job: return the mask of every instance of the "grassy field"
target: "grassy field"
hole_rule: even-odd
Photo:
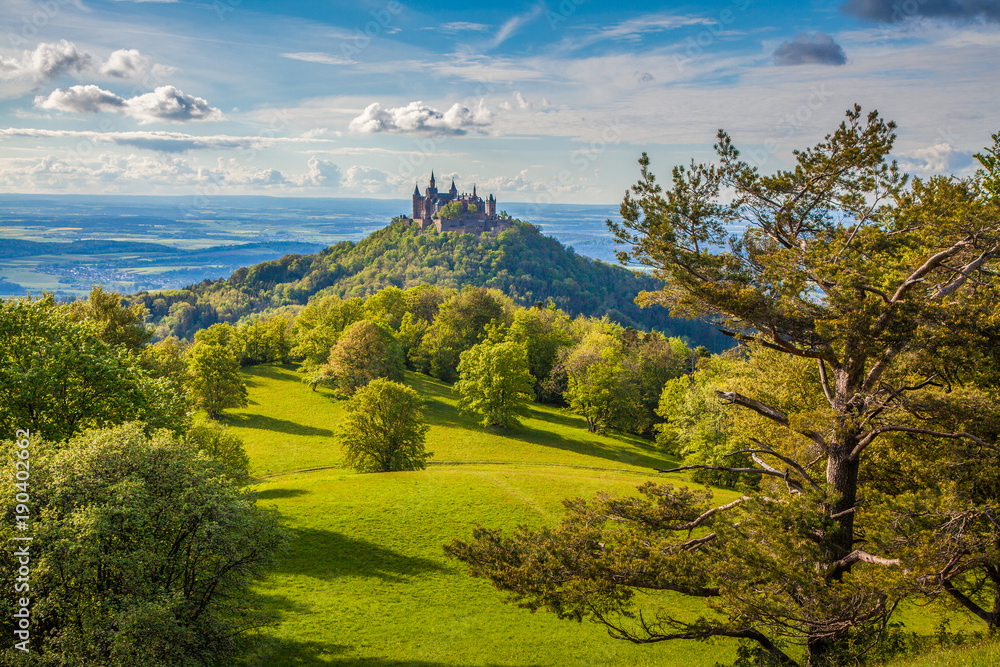
[[[263,504],[277,507],[293,537],[274,577],[259,590],[281,622],[266,634],[251,664],[257,667],[340,665],[375,667],[554,666],[683,665],[711,667],[736,656],[733,642],[678,642],[639,646],[612,639],[596,624],[561,621],[545,611],[533,614],[503,602],[504,596],[484,581],[469,578],[462,564],[445,559],[441,546],[455,537],[468,538],[476,523],[508,529],[520,524],[539,526],[559,522],[564,498],[593,496],[596,492],[628,493],[648,478],[685,483],[681,475],[661,476],[650,469],[674,463],[642,439],[586,433],[583,420],[558,409],[536,405],[521,427],[504,434],[484,429],[457,411],[451,388],[426,376],[407,374],[406,382],[425,397],[425,416],[431,428],[427,446],[435,455],[426,471],[359,475],[341,467],[342,455],[333,436],[345,410],[325,389],[314,392],[291,367],[258,366],[246,372],[250,405],[227,416],[225,422],[245,441]],[[931,633],[941,614],[913,606],[897,616],[912,632]],[[644,600],[651,608],[665,603],[694,615],[701,604],[666,593]],[[952,629],[978,630],[970,620],[955,618]],[[726,501],[735,495],[716,489],[717,500]]]
[[[468,578],[463,565],[445,559],[441,545],[455,537],[469,537],[476,523],[509,528],[521,523],[535,526],[559,521],[562,499],[606,491],[628,493],[651,476],[650,467],[672,464],[643,440],[587,434],[582,420],[555,409],[536,406],[522,427],[506,434],[487,431],[457,411],[450,387],[429,378],[408,373],[406,381],[425,397],[432,464],[423,472],[359,475],[339,467],[342,457],[333,435],[344,408],[325,391],[313,392],[290,367],[261,366],[247,372],[250,407],[235,411],[225,420],[245,441],[257,476],[269,476],[258,485],[262,504],[277,506],[293,538],[274,579],[260,589],[270,606],[282,621],[264,640],[253,665],[451,666],[612,665],[710,665],[733,657],[732,644],[685,644],[638,646],[613,640],[596,624],[560,621],[548,613],[533,614],[503,603],[503,596],[484,581]],[[662,600],[697,610],[687,602],[663,595]]]

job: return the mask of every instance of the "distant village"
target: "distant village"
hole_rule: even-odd
[[[478,196],[475,184],[471,193],[459,193],[454,180],[447,192],[439,192],[436,186],[435,176],[432,170],[428,187],[422,196],[417,184],[412,197],[413,207],[412,220],[420,225],[422,230],[433,226],[439,232],[481,233],[503,230],[509,225],[508,221],[496,213],[496,200],[492,194],[485,200]]]

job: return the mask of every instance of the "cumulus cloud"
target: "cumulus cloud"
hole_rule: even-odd
[[[110,153],[103,153],[93,159],[52,155],[37,158],[0,161],[0,187],[16,188],[26,192],[42,190],[128,192],[173,191],[211,185],[240,191],[268,189],[286,189],[293,185],[280,171],[241,165],[238,160],[219,159],[214,166],[200,166],[184,158],[169,156],[122,155]]]
[[[197,120],[219,120],[223,118],[222,112],[218,109],[210,106],[205,99],[186,94],[170,85],[158,87],[152,92],[134,97],[126,101],[129,115],[144,123],[161,121],[182,122]]]
[[[109,77],[138,80],[150,73],[157,77],[167,76],[175,72],[175,68],[158,64],[154,65],[136,49],[120,49],[112,52],[106,61],[91,53],[78,49],[73,42],[62,40],[56,43],[41,42],[31,51],[25,50],[20,59],[0,57],[0,79],[20,79],[38,82],[49,81],[64,75],[98,74]]]
[[[335,187],[339,185],[341,181],[341,172],[338,166],[329,160],[321,159],[314,155],[309,158],[308,163],[309,171],[296,181],[300,185],[309,185],[316,186]]]
[[[35,105],[40,108],[76,113],[117,112],[136,119],[141,123],[161,122],[165,121],[178,123],[192,121],[221,120],[223,116],[220,110],[210,106],[205,99],[184,93],[173,86],[159,86],[152,92],[126,99],[95,85],[76,85],[68,88],[59,88],[48,95],[35,97]]]
[[[281,56],[285,58],[320,64],[337,65],[347,65],[354,64],[355,61],[342,57],[320,52],[293,52],[291,53],[282,53]]]
[[[33,51],[24,51],[22,58],[18,60],[13,58],[0,58],[0,76],[6,79],[27,78],[37,81],[46,81],[68,73],[78,73],[88,71],[94,67],[95,59],[92,54],[78,50],[74,43],[64,40],[57,43],[39,43]]]
[[[533,109],[533,105],[525,99],[525,97],[518,91],[514,91],[513,96],[520,109],[525,110]]]
[[[341,183],[342,188],[351,192],[367,194],[381,194],[398,193],[401,187],[410,183],[401,176],[372,167],[355,165],[347,169],[344,173],[344,177]]]
[[[114,77],[127,79],[140,78],[146,71],[150,64],[149,60],[136,49],[122,49],[113,52],[101,67],[101,73]]]
[[[473,110],[456,102],[448,111],[442,112],[425,105],[420,101],[414,101],[403,107],[385,108],[379,103],[370,104],[362,113],[350,122],[349,128],[352,132],[360,134],[371,134],[384,132],[397,133],[434,133],[458,135],[465,134],[469,131],[482,131],[492,123],[493,115],[482,98]]]
[[[35,100],[35,105],[40,108],[75,113],[94,113],[106,111],[120,111],[124,108],[126,101],[121,97],[109,91],[102,89],[95,85],[76,85],[71,87],[57,89],[47,96],[38,96]]]
[[[872,22],[897,23],[912,18],[926,18],[960,22],[979,20],[994,22],[1000,22],[1000,4],[995,0],[910,0],[904,3],[897,0],[849,0],[840,5],[840,10],[844,13]]]
[[[964,171],[971,171],[976,164],[971,152],[959,150],[946,141],[921,149],[916,149],[902,154],[897,159],[902,170],[922,176],[927,176],[935,174],[959,174]]]
[[[845,65],[848,59],[842,47],[834,41],[832,37],[823,33],[816,33],[812,35],[801,33],[792,41],[783,43],[774,51],[773,55],[775,64],[783,66],[811,64],[832,65]]]

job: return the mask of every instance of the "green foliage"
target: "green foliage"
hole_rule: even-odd
[[[243,441],[228,429],[220,424],[209,422],[205,422],[191,426],[185,435],[186,441],[195,448],[211,458],[224,464],[227,472],[236,483],[242,485],[250,482],[250,461],[245,451]]]
[[[205,409],[211,418],[218,419],[226,408],[244,407],[247,403],[246,387],[240,375],[240,366],[230,347],[222,343],[209,341],[206,336],[206,340],[197,340],[187,353],[189,378],[187,386],[193,404],[198,408]]]
[[[242,656],[246,634],[269,623],[251,586],[265,575],[283,538],[276,514],[257,509],[252,493],[238,489],[222,466],[161,431],[148,438],[141,423],[84,433],[62,447],[33,436],[30,447],[32,525],[30,594],[32,609],[30,664],[106,667],[186,667],[236,664]],[[11,539],[16,488],[8,483],[0,491],[5,514],[1,532]],[[3,589],[13,591],[18,559],[6,548],[0,558]],[[2,656],[3,664],[16,664],[18,652],[6,645]],[[16,457],[7,456],[2,474],[13,479]],[[3,621],[7,635],[12,636],[10,617]]]
[[[303,360],[306,369],[315,369],[327,361],[331,349],[344,329],[363,318],[364,302],[360,299],[352,299],[345,301],[335,296],[327,295],[313,300],[296,316],[293,326],[293,335],[296,344],[291,354]]]
[[[344,451],[345,463],[360,472],[384,472],[424,469],[431,454],[424,447],[428,426],[423,422],[420,397],[415,391],[401,384],[380,377],[359,390],[347,404],[348,414],[336,436]]]
[[[530,224],[514,221],[509,229],[497,235],[441,234],[396,221],[357,243],[339,243],[315,255],[292,255],[235,271],[229,279],[204,283],[181,290],[139,294],[129,298],[153,311],[158,334],[190,339],[195,331],[219,322],[234,322],[252,313],[306,303],[325,296],[336,296],[342,299],[371,295],[390,285],[404,290],[423,285],[426,289],[477,286],[497,289],[525,307],[552,299],[556,306],[573,316],[580,314],[599,317],[609,313],[624,325],[644,329],[654,328],[670,335],[688,337],[717,351],[731,344],[706,324],[670,318],[666,312],[639,308],[633,301],[637,292],[658,290],[663,283],[645,273],[639,273],[574,254]],[[304,356],[315,366],[323,364],[334,339],[308,341],[301,334],[315,327],[315,310],[297,327],[298,357]],[[339,331],[365,315],[358,313],[326,327],[328,332]],[[430,322],[434,314],[408,306],[413,315]]]
[[[485,341],[462,353],[458,369],[460,379],[454,387],[461,397],[459,408],[482,416],[481,425],[507,428],[518,425],[518,416],[527,414],[527,402],[531,400],[534,381],[528,367],[527,353],[523,345],[511,341],[496,343]]]
[[[376,378],[385,378],[398,382],[403,380],[404,362],[402,350],[393,335],[383,327],[366,320],[361,320],[348,327],[330,351],[328,363],[319,369],[313,379],[315,384],[334,384],[339,395],[347,397],[354,395],[356,391]]]
[[[141,366],[138,357],[124,345],[112,345],[101,338],[105,330],[100,322],[90,320],[72,321],[66,307],[57,304],[51,294],[39,299],[18,299],[0,300],[0,429],[9,434],[18,428],[29,429],[53,440],[63,440],[87,428],[142,419],[154,427],[183,428],[184,403],[166,379],[152,379]]]
[[[594,331],[572,350],[565,363],[567,369],[568,383],[564,396],[571,409],[585,417],[589,431],[602,433],[609,429],[627,422],[638,410],[638,396],[633,384],[628,381],[625,369],[622,342],[610,334]]]
[[[455,202],[451,202],[440,208],[436,216],[441,219],[458,219],[464,213],[464,207],[462,203],[457,201]]]
[[[520,343],[525,346],[528,360],[528,369],[535,380],[534,392],[537,399],[545,402],[554,403],[562,400],[562,393],[550,390],[546,381],[550,376],[555,365],[561,348],[568,347],[574,342],[570,321],[567,315],[550,304],[548,308],[519,309],[515,311],[513,321],[507,333],[507,340]]]
[[[164,378],[170,381],[178,393],[183,392],[188,379],[186,356],[186,346],[175,337],[172,336],[142,348],[140,355],[140,361],[143,368],[147,370],[152,377]]]
[[[147,309],[140,303],[128,305],[119,293],[105,291],[101,285],[94,285],[87,300],[72,302],[69,307],[69,316],[72,321],[77,322],[87,320],[97,323],[100,338],[111,346],[122,345],[131,350],[139,350],[153,337],[153,331],[144,325]]]
[[[423,337],[419,346],[411,355],[415,368],[445,381],[454,381],[457,377],[457,369],[461,352],[468,349],[484,339],[488,325],[498,325],[506,329],[512,316],[513,303],[499,291],[476,287],[467,287],[454,294],[442,304],[436,318]]]

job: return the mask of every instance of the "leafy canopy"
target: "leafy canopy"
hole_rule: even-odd
[[[424,444],[429,427],[422,421],[421,401],[418,394],[407,386],[379,377],[362,388],[347,402],[347,414],[338,431],[337,438],[345,454],[345,463],[359,472],[385,472],[424,469],[431,453],[426,451]]]
[[[527,355],[524,345],[513,342],[492,342],[488,340],[474,346],[461,354],[461,360],[458,366],[459,379],[454,388],[460,394],[459,409],[482,415],[481,425],[508,428],[519,424],[518,416],[528,414],[528,403],[533,397],[534,378],[529,371]]]

